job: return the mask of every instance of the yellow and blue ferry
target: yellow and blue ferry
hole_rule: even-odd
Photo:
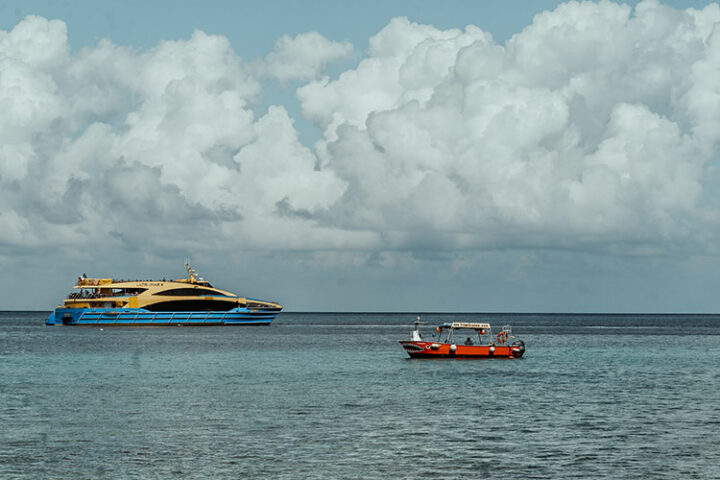
[[[241,297],[227,291],[215,288],[186,264],[188,278],[166,281],[117,280],[110,278],[95,278],[79,277],[73,292],[49,315],[46,325],[158,326],[179,325],[269,325],[283,308],[279,303]]]

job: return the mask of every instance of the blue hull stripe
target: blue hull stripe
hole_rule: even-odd
[[[252,310],[245,308],[238,308],[223,312],[214,311],[208,312],[153,312],[142,309],[98,309],[57,309],[51,313],[46,322],[47,325],[115,325],[119,326],[136,325],[140,326],[185,325],[233,325],[256,324],[266,325],[271,323],[279,312],[271,311]]]

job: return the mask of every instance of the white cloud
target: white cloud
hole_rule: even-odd
[[[274,79],[282,82],[314,80],[324,73],[325,68],[330,64],[340,61],[349,59],[353,53],[353,45],[347,42],[337,42],[331,41],[316,32],[310,32],[297,35],[293,37],[285,35],[278,39],[272,52],[263,60],[253,65],[260,75]]]
[[[710,208],[702,203],[705,177],[718,152],[718,53],[713,25],[720,20],[720,8],[714,4],[701,11],[681,11],[647,0],[635,8],[608,2],[570,2],[535,17],[533,24],[500,46],[476,27],[444,31],[396,18],[370,41],[368,57],[334,81],[319,80],[297,90],[305,114],[325,130],[325,138],[316,144],[322,167],[336,172],[348,185],[347,192],[330,211],[335,225],[381,232],[391,245],[400,249],[427,244],[428,235],[435,237],[434,248],[475,248],[487,246],[516,246],[614,248],[623,243],[625,251],[644,251],[644,246],[697,240],[716,225],[708,222]]]
[[[648,0],[635,8],[608,2],[571,2],[537,16],[532,24],[501,46],[477,26],[445,30],[396,18],[370,40],[365,58],[335,79],[318,79],[328,63],[348,58],[353,48],[313,33],[282,37],[262,64],[243,64],[224,37],[195,32],[188,40],[166,41],[149,50],[137,51],[105,41],[71,54],[63,22],[28,16],[10,32],[0,32],[0,220],[2,247],[132,248],[147,252],[250,249],[453,250],[505,247],[588,248],[627,252],[659,251],[702,239],[709,242],[717,213],[705,201],[720,139],[720,104],[719,6],[681,11]],[[288,110],[279,105],[256,113],[263,77],[287,81],[317,79],[297,90],[303,113],[324,130],[324,136],[312,150],[300,142]]]
[[[2,32],[2,69],[0,73],[0,102],[5,113],[0,119],[0,216],[8,228],[2,240],[4,244],[67,245],[77,247],[105,245],[156,250],[192,245],[206,248],[209,237],[226,251],[238,244],[251,249],[266,244],[278,249],[284,245],[276,235],[314,229],[309,214],[300,217],[291,213],[325,208],[342,194],[344,183],[330,172],[315,170],[316,158],[300,141],[284,107],[272,107],[258,119],[251,109],[259,93],[259,84],[237,57],[225,38],[196,31],[188,41],[166,41],[147,51],[136,52],[104,41],[70,56],[63,23],[30,16],[10,32]],[[286,206],[284,216],[277,213],[278,205]],[[36,49],[56,54],[44,56]],[[203,235],[187,235],[199,230]]]

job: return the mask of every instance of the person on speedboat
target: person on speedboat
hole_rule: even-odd
[[[422,339],[419,331],[420,319],[420,315],[418,315],[415,322],[415,328],[411,333],[411,341],[422,341]]]

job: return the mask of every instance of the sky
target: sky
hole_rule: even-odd
[[[131,278],[183,277],[186,259],[213,285],[251,297],[279,301],[288,311],[525,312],[718,312],[720,308],[720,171],[720,4],[706,1],[576,2],[360,2],[192,2],[0,1],[0,309],[50,310],[66,295],[78,275]]]

